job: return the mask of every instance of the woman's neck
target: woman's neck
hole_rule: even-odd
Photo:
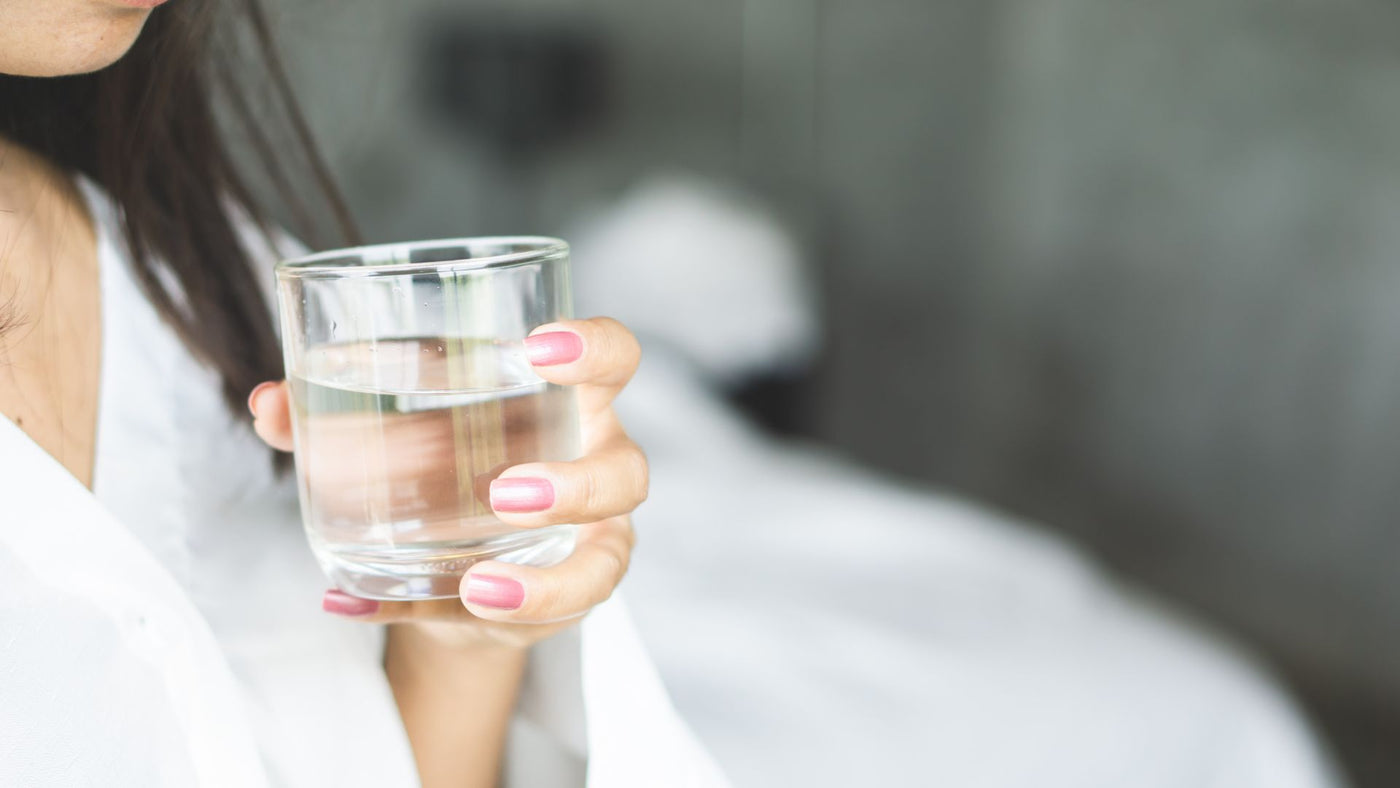
[[[0,136],[0,212],[21,215],[28,220],[41,219],[46,204],[55,198],[71,207],[82,203],[70,178],[43,158],[19,144]]]
[[[85,484],[91,483],[100,354],[100,294],[94,226],[73,180],[37,155],[13,143],[0,143],[0,414],[12,420]]]

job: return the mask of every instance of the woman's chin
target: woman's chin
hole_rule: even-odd
[[[63,27],[63,36],[35,38],[15,29],[4,30],[4,13],[0,11],[0,74],[30,77],[56,77],[89,73],[103,69],[121,59],[136,41],[150,13],[148,9],[124,8],[114,13],[107,8],[99,17],[83,23],[74,23]]]

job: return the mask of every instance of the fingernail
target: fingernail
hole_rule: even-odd
[[[471,604],[505,610],[514,610],[519,608],[524,600],[524,590],[522,584],[510,578],[490,575],[469,574],[466,586],[466,601]]]
[[[583,344],[580,336],[570,331],[556,331],[543,333],[528,337],[524,341],[527,358],[534,366],[549,366],[570,363],[581,357],[583,350]]]
[[[277,383],[268,381],[270,382],[264,382],[255,387],[250,393],[247,404],[251,414],[256,418],[257,414],[254,406],[259,395],[266,390],[277,385]]]
[[[548,479],[521,477],[517,478],[498,478],[490,484],[490,501],[493,509],[501,512],[524,513],[544,511],[554,505],[555,495],[552,483]]]
[[[325,612],[348,617],[357,617],[370,615],[376,612],[381,604],[377,601],[355,597],[335,589],[326,592],[323,598],[322,608]]]

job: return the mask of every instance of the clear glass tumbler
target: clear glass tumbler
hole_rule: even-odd
[[[513,528],[493,517],[488,486],[506,467],[530,461],[571,461],[581,453],[578,417],[573,391],[538,378],[527,359],[522,341],[534,327],[571,316],[568,245],[556,238],[514,237],[414,242],[332,251],[282,262],[276,268],[286,370],[292,393],[292,416],[303,521],[312,547],[324,571],[344,592],[376,600],[456,597],[460,579],[474,562],[491,559],[544,566],[561,560],[573,550],[575,527]]]

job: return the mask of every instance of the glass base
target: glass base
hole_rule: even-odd
[[[341,591],[361,598],[390,601],[457,598],[462,577],[477,562],[489,560],[532,566],[550,566],[558,563],[573,552],[578,527],[568,525],[525,530],[512,534],[473,541],[390,546],[368,549],[362,544],[312,544],[324,572]]]

